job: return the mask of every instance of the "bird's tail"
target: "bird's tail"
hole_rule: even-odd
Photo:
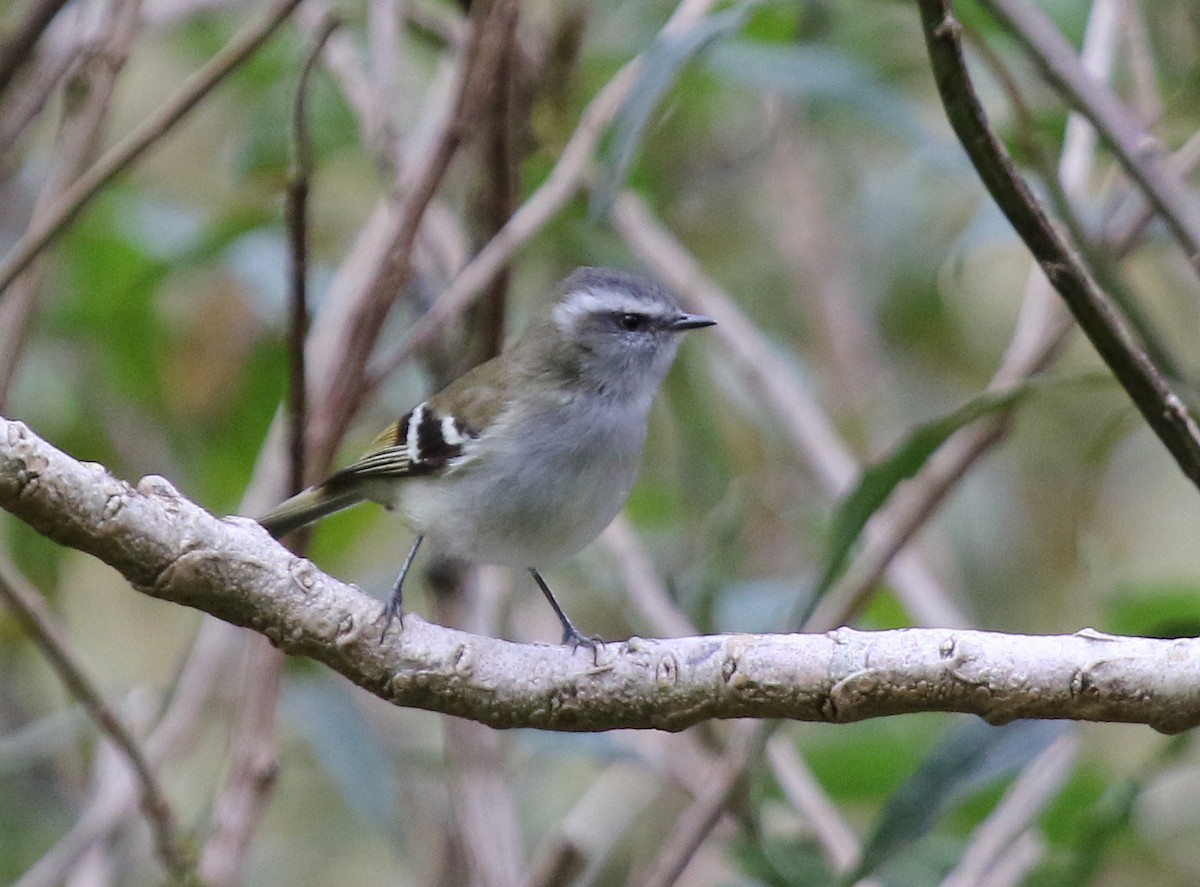
[[[309,488],[286,500],[257,521],[276,539],[321,518],[362,501],[364,497],[355,490],[329,490],[326,484]]]

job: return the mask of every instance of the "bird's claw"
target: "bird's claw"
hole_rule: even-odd
[[[585,647],[591,649],[593,654],[593,664],[598,665],[599,650],[606,645],[599,635],[584,636],[572,626],[564,628],[562,643],[571,646],[573,652],[580,647]]]
[[[390,596],[384,605],[382,612],[383,627],[380,633],[379,644],[383,645],[387,633],[393,621],[398,621],[402,631],[403,629],[403,615],[401,603],[395,596]]]

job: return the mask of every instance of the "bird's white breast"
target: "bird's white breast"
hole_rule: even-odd
[[[439,477],[405,482],[399,505],[416,529],[443,553],[473,562],[517,566],[540,566],[568,557],[592,541],[620,511],[636,478],[644,442],[649,398],[621,403],[597,397],[557,397],[519,415],[512,411],[500,417],[494,430],[469,446],[463,465]]]

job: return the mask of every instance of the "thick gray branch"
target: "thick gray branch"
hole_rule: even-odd
[[[435,626],[409,614],[402,630],[378,644],[378,602],[287,552],[249,519],[213,517],[157,477],[144,478],[135,489],[96,465],[78,462],[35,436],[23,424],[0,418],[0,506],[64,545],[90,553],[116,568],[139,590],[260,632],[286,652],[311,657],[393,703],[462,716],[497,727],[528,726],[572,732],[641,727],[677,730],[709,718],[756,717],[841,722],[915,711],[974,712],[995,723],[1026,717],[1138,722],[1172,733],[1200,723],[1200,640],[1117,638],[1088,630],[1067,636],[1024,636],[946,629],[865,632],[843,629],[819,635],[727,635],[657,640],[633,639],[603,647],[595,663],[590,652],[549,645],[520,645]]]

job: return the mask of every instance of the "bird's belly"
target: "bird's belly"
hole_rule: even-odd
[[[439,551],[471,562],[513,566],[547,565],[576,553],[599,535],[621,509],[637,474],[641,439],[627,442],[608,440],[606,445],[517,454],[491,453],[486,470],[473,470],[427,482],[418,479],[405,485],[400,505],[412,523]]]

